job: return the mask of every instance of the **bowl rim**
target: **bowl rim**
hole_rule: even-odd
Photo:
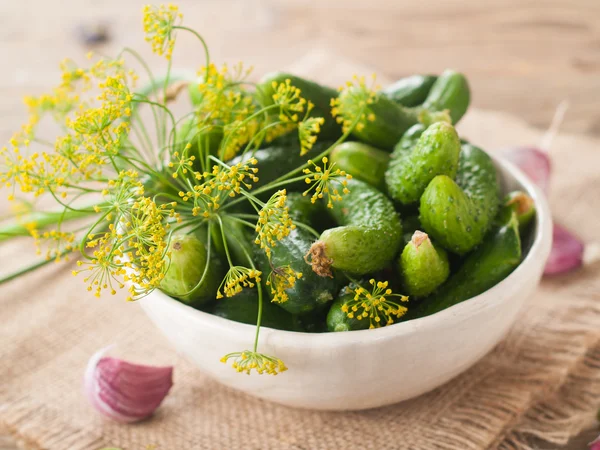
[[[465,316],[460,312],[472,309],[475,314],[479,308],[473,308],[487,297],[492,296],[520,278],[523,273],[545,263],[550,251],[552,221],[548,203],[542,190],[536,185],[515,165],[500,155],[489,154],[496,166],[509,174],[533,198],[536,209],[536,222],[535,237],[527,254],[516,269],[502,281],[480,294],[431,315],[375,329],[355,330],[349,333],[337,333],[331,332],[315,333],[281,330],[261,326],[260,340],[267,339],[279,340],[279,344],[295,347],[322,345],[333,346],[341,343],[346,345],[369,340],[376,340],[407,335],[424,328],[432,328],[441,321],[451,320],[452,317]],[[169,306],[195,316],[195,320],[208,324],[212,329],[235,334],[239,336],[246,335],[253,342],[256,329],[255,324],[247,324],[220,317],[194,308],[176,300],[157,289],[139,301],[144,309],[149,308],[148,303],[152,301],[169,304]]]

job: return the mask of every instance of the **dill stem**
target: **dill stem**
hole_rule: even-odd
[[[18,270],[0,279],[0,284],[3,284],[21,276],[27,273],[31,272],[48,264],[48,263],[55,262],[56,258],[51,258],[47,259],[45,258],[31,265]],[[61,258],[73,250],[64,250],[56,257]]]

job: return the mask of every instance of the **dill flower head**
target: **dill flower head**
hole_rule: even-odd
[[[301,90],[291,84],[291,79],[287,79],[283,82],[278,84],[275,80],[272,84],[274,91],[272,98],[275,105],[279,106],[279,117],[282,122],[291,122],[295,123],[299,122],[301,113],[305,112],[305,109],[312,110],[312,105],[305,100],[301,95]]]
[[[232,266],[230,268],[218,289],[216,299],[224,298],[221,292],[222,288],[226,297],[231,297],[241,292],[244,287],[248,287],[251,288],[255,286],[255,283],[260,283],[261,272],[255,269],[239,266]]]
[[[68,260],[68,257],[62,257],[63,253],[68,253],[74,249],[74,242],[76,237],[74,233],[58,229],[44,230],[38,230],[35,223],[31,223],[25,224],[25,226],[33,238],[36,248],[36,252],[38,255],[42,254],[42,248],[45,248],[45,256],[46,260],[53,260],[57,262],[61,261],[63,259]]]
[[[406,314],[407,308],[393,301],[392,298],[396,297],[403,302],[408,300],[408,297],[399,294],[395,294],[388,287],[388,282],[376,282],[373,278],[369,282],[373,288],[371,292],[360,286],[354,289],[354,298],[346,303],[342,307],[342,311],[346,313],[349,318],[355,318],[358,320],[369,320],[370,328],[377,328],[383,326],[394,324],[394,317],[399,318]]]
[[[331,100],[332,114],[341,126],[344,133],[349,132],[353,125],[359,131],[363,129],[367,121],[375,121],[375,116],[371,113],[367,113],[368,107],[376,102],[378,98],[376,91],[380,89],[375,83],[376,76],[372,74],[370,86],[368,85],[364,76],[359,77],[355,75],[346,85],[339,88],[340,94],[337,98]]]
[[[288,295],[285,291],[288,289],[292,289],[295,285],[297,280],[302,278],[302,273],[294,270],[288,265],[286,266],[273,268],[267,280],[266,285],[270,287],[273,302],[280,303],[284,303],[289,299]]]
[[[310,151],[317,140],[317,136],[321,130],[321,127],[325,122],[324,118],[320,117],[309,117],[299,123],[298,128],[299,139],[301,148],[301,156],[303,156]]]
[[[201,183],[194,184],[191,190],[187,191],[180,191],[179,196],[183,202],[192,202],[192,215],[195,216],[201,215],[206,218],[210,218],[228,198],[232,198],[241,193],[243,189],[251,189],[253,183],[258,182],[258,168],[254,167],[258,161],[254,158],[250,158],[248,161],[229,166],[223,163],[219,165],[214,165],[212,171],[203,173],[194,172],[194,176],[195,180],[205,180]],[[188,168],[183,167],[186,174]]]
[[[244,88],[244,84],[252,69],[245,69],[241,63],[231,67],[224,65],[219,69],[212,63],[198,71],[199,75],[203,81],[194,87],[198,91],[193,93],[194,97],[198,99],[195,105],[195,114],[198,128],[206,132],[215,129],[222,130],[223,136],[218,154],[219,158],[226,161],[234,157],[245,144],[252,143],[259,145],[261,139],[255,139],[257,134],[264,124],[264,118],[259,115],[252,117],[258,111],[253,95]]]
[[[168,168],[174,169],[172,175],[173,178],[177,178],[180,174],[187,175],[192,169],[194,160],[196,159],[195,155],[188,156],[188,152],[191,147],[189,142],[184,148],[181,154],[177,151],[172,154],[171,160],[168,164]]]
[[[345,194],[349,193],[347,186],[347,181],[353,177],[338,168],[335,168],[336,163],[330,164],[327,157],[322,158],[323,167],[317,165],[311,160],[307,161],[310,166],[302,171],[307,175],[305,182],[311,186],[302,194],[305,196],[312,192],[311,202],[314,203],[319,199],[327,196],[327,206],[333,209],[333,201],[340,201],[342,198],[340,191]]]
[[[227,363],[229,359],[233,359],[232,367],[239,372],[244,372],[249,375],[253,369],[259,374],[265,374],[276,375],[287,370],[287,368],[284,363],[280,359],[252,351],[247,350],[242,352],[236,352],[228,354],[221,358],[221,362]]]
[[[156,6],[146,5],[143,9],[143,25],[146,35],[145,39],[152,45],[153,52],[159,55],[164,55],[167,59],[171,59],[172,54],[175,43],[175,38],[173,35],[173,29],[182,18],[182,14],[178,12],[178,7],[172,4]]]
[[[178,221],[178,214],[174,211],[172,203],[158,204],[150,198],[143,197],[131,198],[125,205],[126,209],[108,225],[108,232],[97,234],[90,232],[87,237],[86,247],[93,250],[91,257],[82,254],[87,258],[78,262],[79,269],[73,272],[76,275],[83,272],[89,273],[84,280],[88,285],[88,291],[93,291],[98,298],[103,290],[109,290],[113,295],[116,291],[116,286],[123,289],[126,281],[131,281],[128,300],[136,300],[150,293],[160,285],[168,264],[168,245],[170,237],[170,221]],[[114,210],[110,210],[105,213],[105,217],[116,212],[117,203]]]
[[[276,244],[276,242],[281,240],[287,236],[295,227],[290,217],[288,209],[285,204],[287,198],[286,194],[286,190],[279,190],[271,196],[271,197],[259,212],[259,218],[255,228],[257,235],[255,243],[263,249],[270,259],[271,250]]]

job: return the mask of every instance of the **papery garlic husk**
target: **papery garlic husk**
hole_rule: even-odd
[[[115,358],[103,356],[107,348],[99,351],[90,358],[85,374],[84,385],[86,395],[92,406],[102,414],[118,422],[125,423],[137,422],[150,416],[160,405],[173,385],[172,377],[173,373],[173,367],[157,367],[135,364]]]

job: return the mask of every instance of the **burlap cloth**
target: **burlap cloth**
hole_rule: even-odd
[[[154,444],[158,450],[209,449],[436,449],[528,448],[532,438],[562,444],[584,426],[600,403],[600,266],[596,263],[571,274],[544,281],[534,297],[530,299],[509,335],[497,348],[474,367],[439,389],[413,400],[388,407],[361,412],[333,413],[296,410],[258,400],[223,387],[202,375],[189,363],[178,357],[136,304],[124,302],[122,297],[96,299],[88,295],[81,280],[72,278],[69,267],[54,265],[0,287],[0,302],[2,315],[0,376],[1,382],[0,426],[28,447],[50,449],[97,449],[108,445],[131,450]],[[105,420],[89,407],[82,393],[82,374],[89,356],[108,343],[118,343],[116,352],[130,359],[153,364],[175,365],[175,387],[151,420],[135,425],[121,425]],[[574,230],[588,243],[600,243],[600,141],[560,134],[551,145],[555,171],[552,181],[551,202],[555,217]],[[487,149],[538,143],[542,134],[516,119],[501,114],[472,110],[461,125],[462,133]],[[336,84],[363,68],[341,61],[332,55],[314,53],[294,67],[295,71]],[[1,272],[9,272],[32,256],[32,248],[28,240],[0,247]]]

